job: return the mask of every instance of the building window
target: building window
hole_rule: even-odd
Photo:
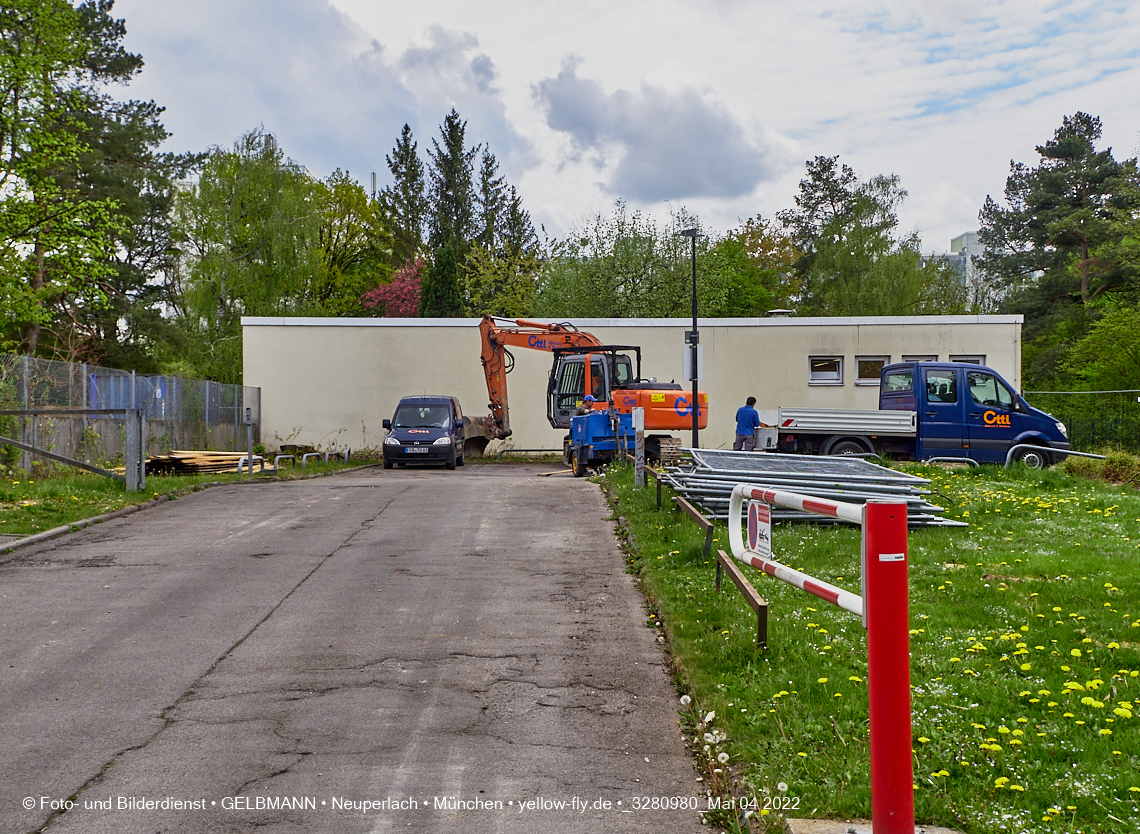
[[[927,354],[923,355],[906,355],[904,354],[901,361],[907,362],[918,361],[938,361],[938,355],[931,355]]]
[[[949,360],[953,362],[957,362],[981,365],[985,365],[986,359],[985,355],[950,355]]]
[[[883,367],[890,362],[890,356],[857,356],[855,359],[857,368],[856,385],[879,385]]]
[[[811,356],[809,360],[810,373],[809,384],[816,385],[843,385],[843,357]]]

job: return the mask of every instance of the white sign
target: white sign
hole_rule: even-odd
[[[683,348],[683,360],[682,379],[688,381],[693,381],[694,377],[692,371],[692,346],[687,344]],[[695,379],[699,380],[704,378],[703,363],[703,345],[697,345],[697,373]]]
[[[767,503],[759,501],[750,501],[748,512],[748,549],[767,559],[771,558],[772,554],[771,545],[771,508]]]

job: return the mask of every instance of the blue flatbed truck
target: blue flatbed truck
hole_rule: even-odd
[[[1063,458],[1070,445],[1065,426],[1048,414],[1029,405],[996,371],[981,365],[951,362],[905,362],[885,365],[880,378],[879,411],[780,408],[776,427],[778,451],[822,455],[873,453],[900,459],[968,458],[978,463],[1005,463],[1010,449],[1019,445],[1012,458],[1039,469]]]

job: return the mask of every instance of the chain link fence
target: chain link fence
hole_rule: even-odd
[[[1029,404],[1050,414],[1067,426],[1072,447],[1077,450],[1099,449],[1109,447],[1140,454],[1140,391],[1050,392],[1028,392],[1022,393]]]
[[[16,355],[0,354],[0,411],[52,410],[52,415],[0,416],[0,435],[76,460],[110,466],[123,465],[127,434],[125,409],[142,410],[144,454],[159,454],[174,450],[245,451],[246,442],[246,409],[250,409],[255,443],[260,441],[260,388],[170,376],[146,376],[109,368]],[[6,465],[31,466],[29,454],[0,443],[0,457]],[[64,410],[124,410],[117,415],[59,414]]]

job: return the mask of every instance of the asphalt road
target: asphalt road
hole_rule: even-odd
[[[696,810],[640,810],[638,797],[681,797],[692,807],[706,807],[678,730],[676,699],[640,597],[626,573],[598,487],[580,479],[536,476],[541,467],[469,465],[458,470],[373,469],[307,481],[218,487],[25,550],[0,568],[0,817],[3,832],[258,832],[368,831],[685,832],[702,830]]]

